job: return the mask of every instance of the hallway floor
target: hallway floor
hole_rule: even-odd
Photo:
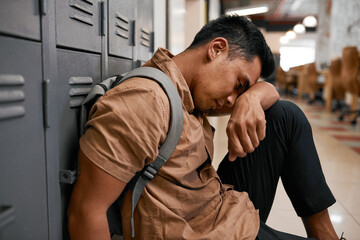
[[[310,105],[305,102],[294,99],[286,99],[296,103],[304,112],[311,123],[315,142],[325,176],[328,183],[337,201],[329,210],[330,216],[336,231],[339,236],[344,232],[344,237],[348,240],[360,240],[360,122],[355,126],[351,126],[350,120],[345,119],[343,123],[337,120],[339,113],[334,113],[326,112],[324,107],[319,104]],[[295,213],[280,180],[272,211],[271,211],[267,224],[275,229],[306,237],[306,233],[301,220]],[[215,144],[214,166],[217,167],[222,158],[227,153],[227,139],[225,130],[228,118],[226,117],[217,118],[210,118],[211,124],[217,129],[214,142]]]

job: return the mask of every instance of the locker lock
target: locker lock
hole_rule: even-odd
[[[76,178],[76,172],[75,170],[71,171],[72,170],[60,170],[59,173],[59,182],[62,183],[69,184],[73,184],[75,182]]]

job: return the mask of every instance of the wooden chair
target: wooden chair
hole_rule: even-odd
[[[316,66],[314,61],[313,63],[307,64],[305,68],[305,83],[307,86],[309,90],[310,95],[310,99],[309,104],[310,104],[318,100],[324,103],[321,93],[317,93],[324,87],[324,83],[319,83],[318,81],[318,77],[319,75],[316,69]]]
[[[292,91],[292,86],[293,82],[287,75],[280,66],[277,66],[276,71],[276,84],[279,90],[279,92],[283,92],[286,94],[287,94]]]
[[[356,119],[360,114],[360,110],[358,107],[358,100],[360,92],[360,63],[359,54],[358,50],[356,46],[348,46],[343,49],[342,55],[341,76],[344,89],[349,92],[352,96],[351,110],[349,111],[343,112],[339,118],[339,120],[343,120],[346,115],[350,115],[353,120],[351,122],[352,124],[356,124]]]
[[[329,68],[331,80],[331,90],[329,90],[333,93],[331,95],[332,100],[335,100],[336,102],[335,106],[332,109],[332,111],[341,110],[344,106],[345,105],[343,101],[344,101],[345,97],[345,90],[341,76],[341,58],[331,59],[331,64]]]
[[[302,99],[304,94],[308,94],[308,89],[306,85],[305,80],[304,74],[305,65],[302,65],[298,66],[290,68],[289,73],[296,82],[297,92],[297,96],[299,100]]]

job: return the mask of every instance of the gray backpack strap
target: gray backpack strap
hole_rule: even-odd
[[[91,90],[88,94],[85,99],[82,103],[80,111],[81,111],[80,116],[80,137],[84,134],[86,130],[85,126],[88,119],[88,111],[87,104],[89,104],[92,102],[96,101],[99,97],[104,95],[107,90],[111,89],[112,85],[113,85],[117,78],[116,76],[107,79],[98,84],[94,85]]]
[[[183,126],[183,118],[182,103],[176,88],[172,81],[168,77],[168,76],[161,71],[157,69],[149,67],[141,67],[130,72],[121,79],[121,82],[133,77],[140,77],[149,78],[159,83],[169,98],[170,106],[170,121],[167,136],[165,140],[159,149],[159,153],[154,162],[147,166],[136,182],[133,190],[132,201],[131,227],[132,237],[135,236],[133,216],[135,208],[144,188],[148,182],[154,178],[158,171],[165,163],[168,160],[175,149],[179,141]]]

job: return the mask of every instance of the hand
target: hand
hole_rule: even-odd
[[[228,138],[229,161],[234,161],[238,155],[240,157],[245,157],[247,153],[253,152],[260,142],[262,140],[265,138],[266,127],[266,123],[264,111],[256,94],[254,94],[249,91],[238,97],[233,108],[228,125],[226,130]]]

